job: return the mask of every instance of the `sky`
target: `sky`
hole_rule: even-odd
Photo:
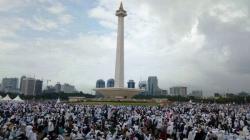
[[[125,82],[132,78],[137,83],[141,80],[147,80],[148,76],[158,76],[159,88],[168,89],[173,86],[187,86],[189,91],[202,89],[206,95],[211,95],[215,92],[232,92],[236,93],[242,91],[250,92],[250,0],[190,0],[186,1],[180,0],[123,0],[124,9],[127,10],[128,15],[125,19]],[[117,18],[115,12],[119,6],[120,0],[0,0],[0,78],[7,77],[20,77],[23,75],[39,78],[45,81],[51,80],[50,84],[54,84],[57,82],[74,84],[78,90],[85,92],[92,93],[96,80],[101,79],[107,80],[114,77],[115,56],[117,24]]]

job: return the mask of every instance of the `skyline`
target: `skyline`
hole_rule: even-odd
[[[135,80],[138,85],[138,80],[146,80],[148,76],[157,76],[159,80],[159,86],[163,89],[168,89],[172,86],[181,85],[187,86],[194,89],[203,89],[204,93],[226,91],[233,92],[250,91],[248,83],[250,83],[249,50],[250,24],[249,11],[248,7],[250,2],[246,0],[235,1],[231,0],[210,1],[206,0],[202,1],[194,0],[186,2],[180,1],[155,1],[151,0],[147,1],[139,0],[138,1],[126,0],[123,5],[130,15],[125,22],[125,81],[131,79]],[[95,85],[96,79],[105,79],[114,78],[113,74],[114,72],[117,22],[114,15],[120,1],[114,0],[97,0],[93,1],[89,0],[56,1],[40,0],[35,1],[29,0],[20,1],[16,0],[10,1],[4,0],[0,2],[0,16],[2,20],[0,22],[0,63],[1,67],[0,74],[1,78],[13,76],[30,75],[36,75],[37,78],[49,79],[55,82],[62,81],[76,85],[77,89],[89,92]]]

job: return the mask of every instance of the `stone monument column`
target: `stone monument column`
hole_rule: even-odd
[[[118,17],[118,22],[117,41],[116,55],[115,74],[115,86],[110,88],[99,88],[93,89],[97,92],[103,95],[104,97],[104,98],[123,99],[129,99],[143,91],[143,90],[132,88],[125,88],[124,85],[124,17],[127,16],[127,12],[123,9],[123,6],[121,2],[120,7],[116,12],[116,16]]]
[[[116,57],[115,74],[115,87],[118,88],[123,88],[124,86],[124,17],[127,16],[127,12],[123,9],[123,6],[121,2],[120,7],[116,12],[116,16],[118,17],[118,25],[117,40]]]

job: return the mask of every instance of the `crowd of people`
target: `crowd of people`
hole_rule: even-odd
[[[90,105],[57,103],[20,103],[2,102],[0,105],[0,140],[156,140],[160,139],[165,140],[169,139],[178,140],[186,139],[189,140],[243,140],[250,139],[249,126],[250,128],[250,105],[219,104],[179,103],[175,103],[163,107],[159,106],[122,106],[100,105]]]

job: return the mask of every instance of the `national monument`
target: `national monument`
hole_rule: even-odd
[[[116,55],[115,74],[115,83],[114,87],[110,88],[99,88],[93,89],[97,92],[100,93],[106,98],[124,98],[122,99],[130,98],[142,91],[143,90],[131,88],[125,88],[124,85],[124,19],[127,15],[127,12],[124,10],[122,2],[121,3],[119,8],[116,12],[116,16],[118,17],[118,22],[117,41]]]

